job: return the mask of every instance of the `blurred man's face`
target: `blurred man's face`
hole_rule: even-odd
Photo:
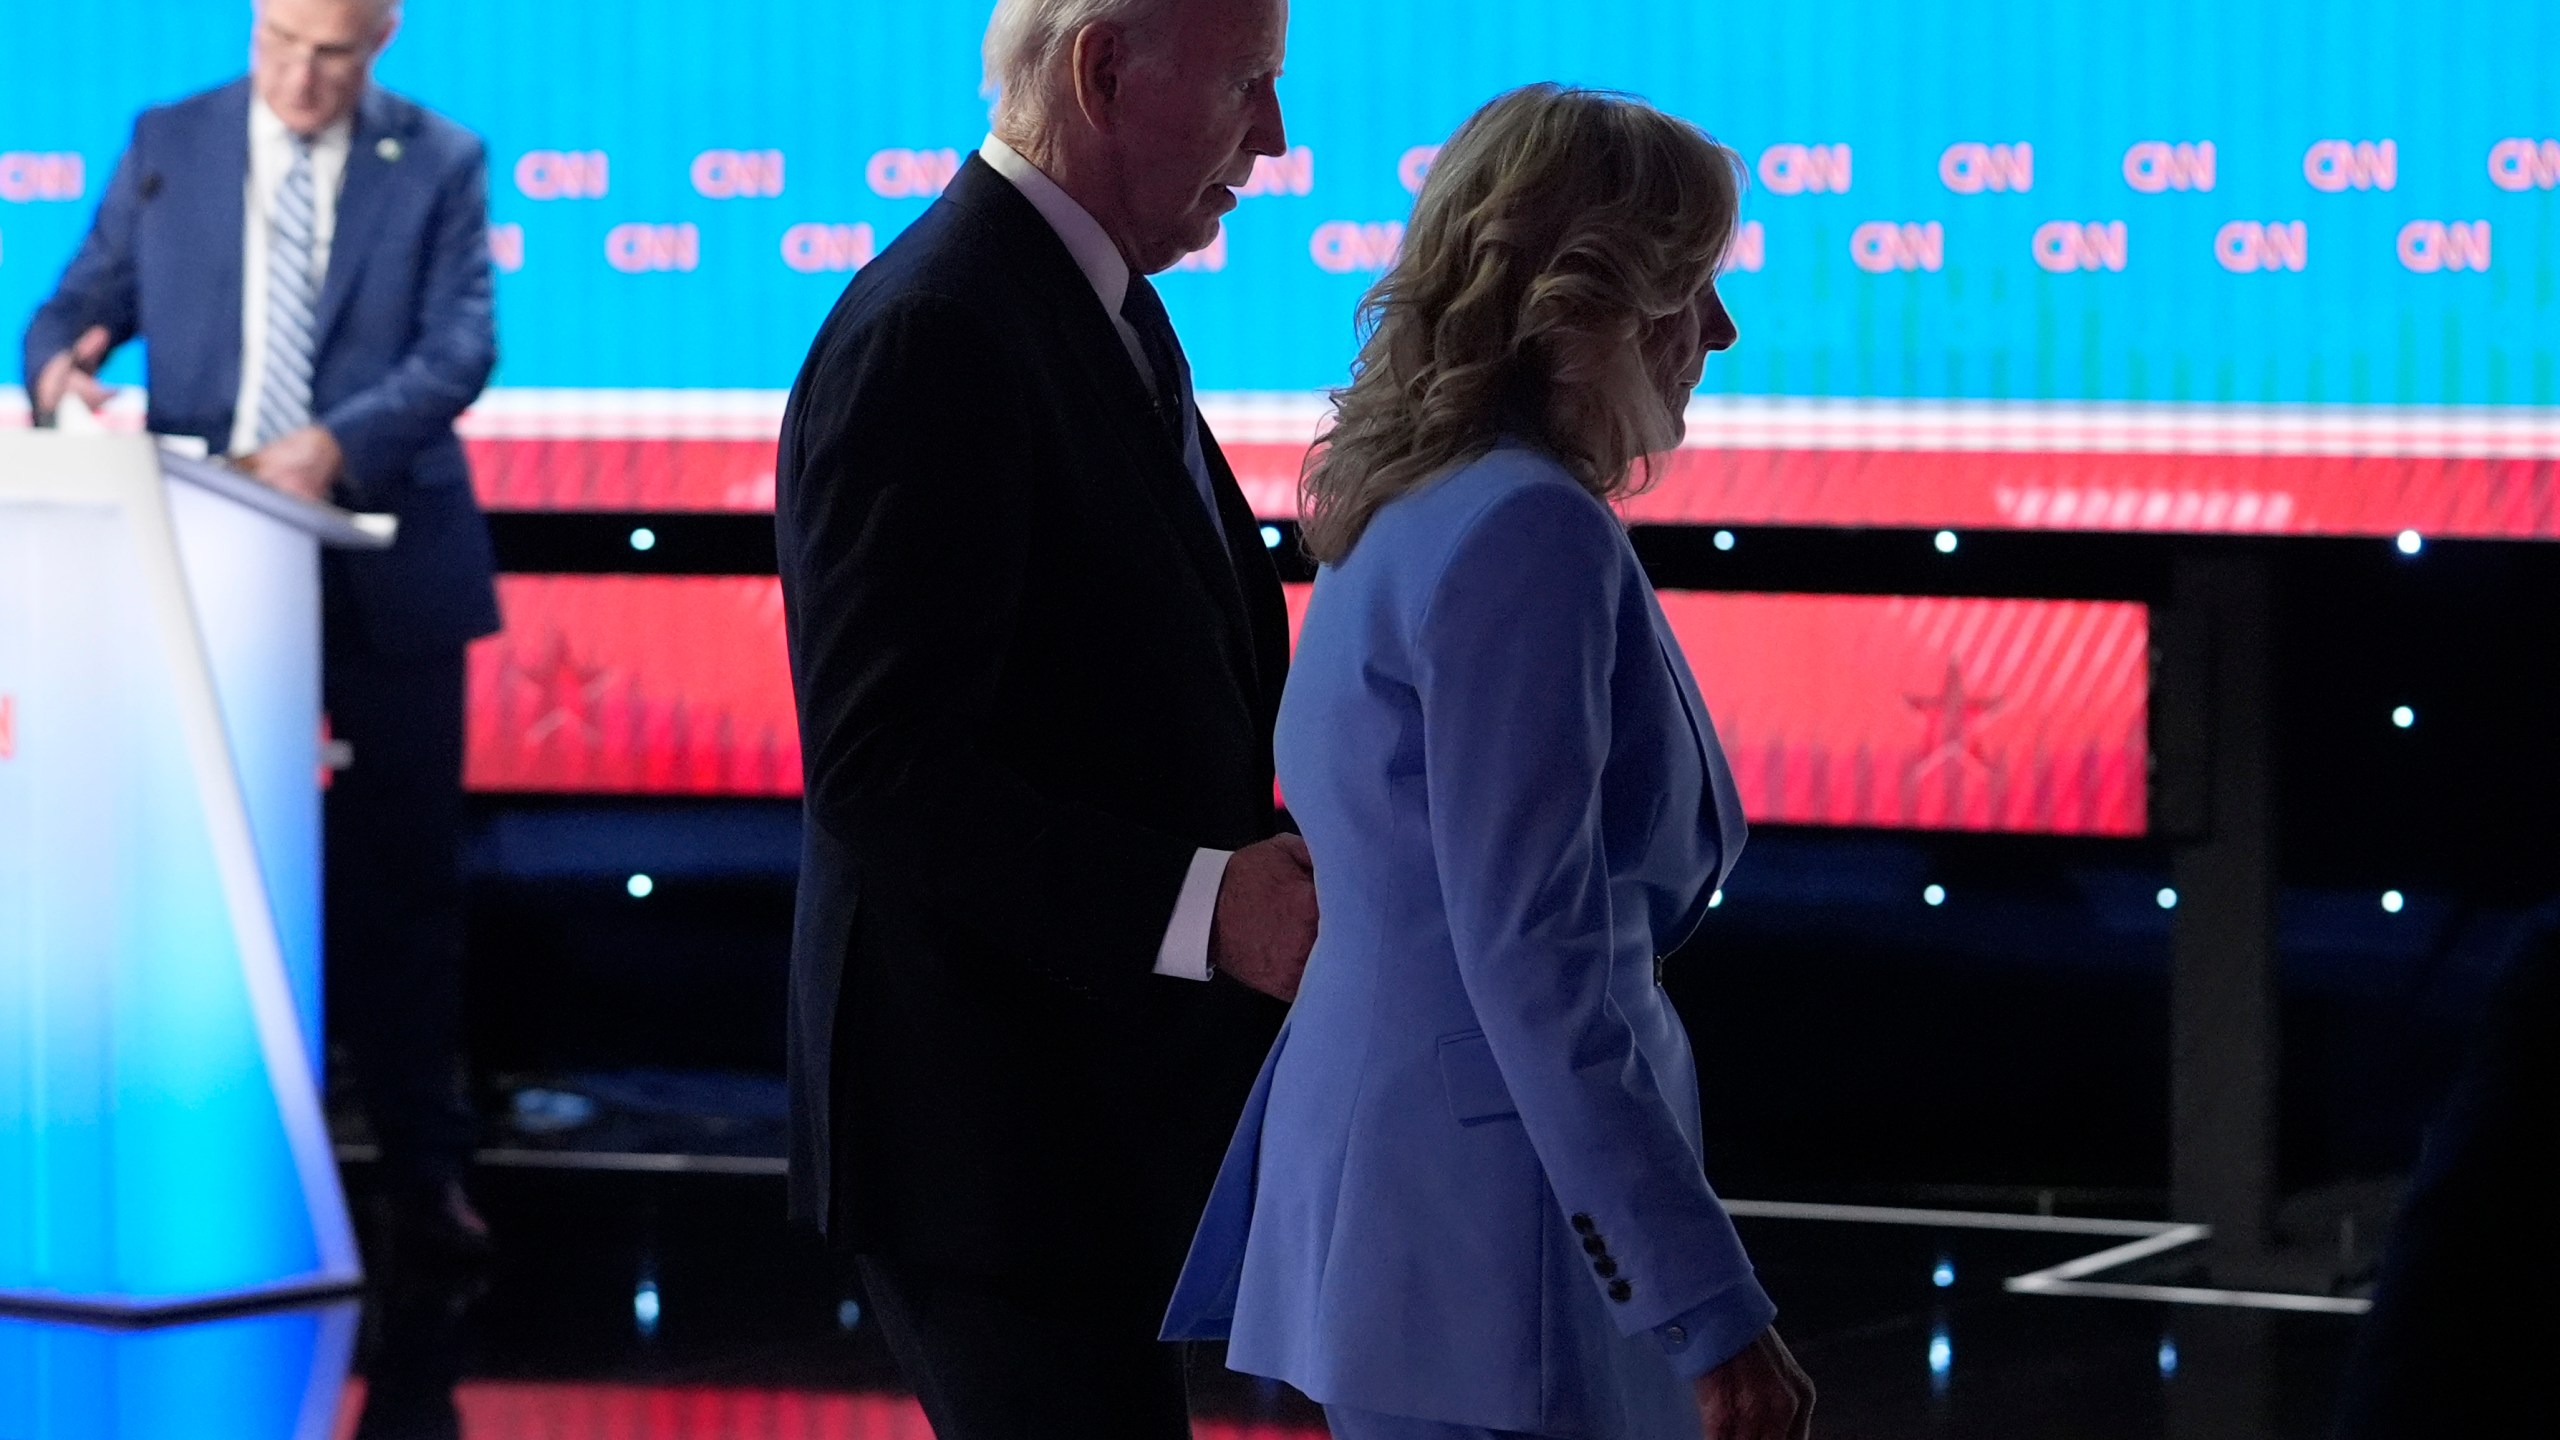
[[[1146,60],[1126,73],[1113,140],[1119,150],[1131,265],[1143,274],[1158,271],[1215,239],[1220,218],[1237,203],[1232,190],[1249,180],[1255,157],[1283,155],[1287,145],[1276,87],[1285,54],[1287,0],[1197,0],[1177,6],[1145,36]]]
[[[388,0],[259,0],[252,49],[253,80],[260,98],[294,132],[311,136],[352,114],[369,80],[373,63],[396,26]]]

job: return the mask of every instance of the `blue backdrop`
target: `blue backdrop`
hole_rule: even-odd
[[[1352,309],[1410,205],[1408,161],[1497,89],[1543,77],[1631,89],[1698,120],[1752,161],[1759,264],[1727,282],[1746,344],[1708,371],[1706,387],[1753,394],[2374,403],[2560,404],[2559,9],[2548,0],[2308,0],[1732,6],[1659,0],[1299,0],[1282,91],[1295,153],[1230,219],[1222,266],[1166,278],[1204,389],[1305,391],[1339,383],[1352,350]],[[418,0],[381,78],[488,137],[501,267],[502,385],[781,388],[852,263],[920,213],[945,153],[966,154],[985,127],[976,56],[987,0],[625,0],[613,5]],[[128,0],[102,7],[5,0],[8,56],[0,98],[0,320],[14,334],[79,239],[137,108],[229,79],[243,68],[250,6],[237,0]]]

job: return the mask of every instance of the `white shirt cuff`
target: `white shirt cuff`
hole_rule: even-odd
[[[1210,979],[1208,950],[1212,924],[1225,869],[1233,852],[1204,848],[1196,852],[1158,952],[1154,968],[1155,974],[1200,981]]]

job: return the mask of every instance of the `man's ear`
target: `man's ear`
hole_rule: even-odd
[[[1075,36],[1071,50],[1075,104],[1087,123],[1100,133],[1111,133],[1116,127],[1117,102],[1128,55],[1127,37],[1119,26],[1100,22],[1084,26]]]

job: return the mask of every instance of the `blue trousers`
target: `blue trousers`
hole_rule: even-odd
[[[1333,1440],[1541,1440],[1525,1432],[1501,1431],[1446,1422],[1390,1416],[1328,1404],[1325,1408],[1327,1424]]]

